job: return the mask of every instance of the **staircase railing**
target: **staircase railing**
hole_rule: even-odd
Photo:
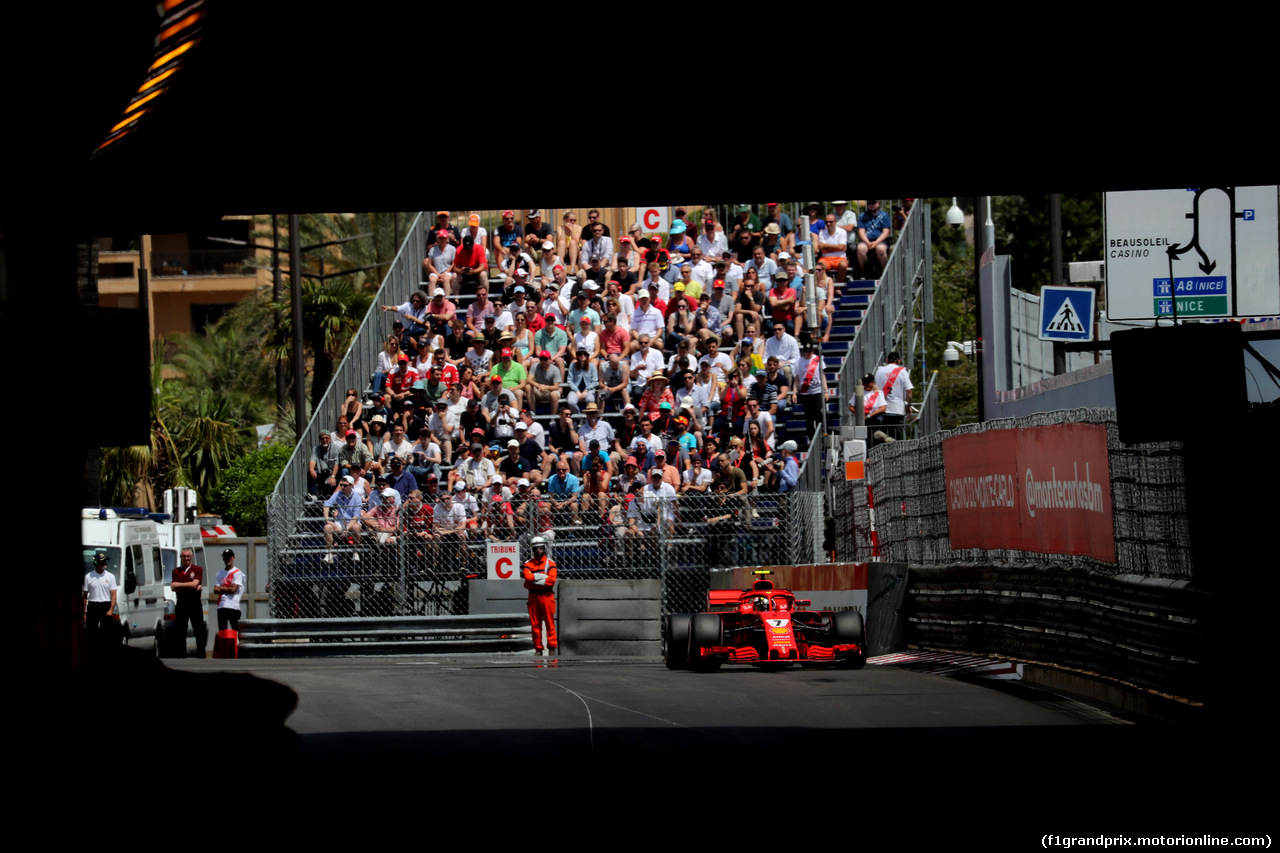
[[[381,304],[398,304],[406,300],[411,292],[417,289],[422,276],[425,247],[422,229],[423,213],[419,213],[407,230],[406,235],[363,320],[322,399],[312,412],[303,434],[299,436],[293,453],[275,486],[273,494],[305,495],[308,490],[308,465],[312,451],[318,443],[321,430],[332,426],[336,421],[348,387],[364,389],[369,383],[377,363],[377,356],[391,330],[394,318],[378,309]]]

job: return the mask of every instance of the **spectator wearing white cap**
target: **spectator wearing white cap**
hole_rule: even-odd
[[[651,296],[650,291],[646,288],[638,291],[636,295],[636,308],[632,316],[630,325],[632,339],[638,342],[641,338],[650,339],[654,336],[660,336],[664,330],[664,319],[661,311],[651,304]],[[633,351],[632,355],[633,361],[635,356]]]
[[[794,440],[786,440],[779,448],[783,460],[779,476],[779,482],[778,491],[785,493],[793,490],[798,486],[799,468],[796,457],[797,445]]]
[[[554,268],[558,265],[564,268],[564,263],[557,251],[555,243],[551,240],[547,240],[540,243],[541,253],[539,260],[539,270],[541,278],[544,282],[554,279]]]
[[[528,460],[521,454],[522,444],[521,439],[513,437],[505,442],[505,456],[498,465],[498,473],[492,480],[491,485],[502,486],[504,482],[509,489],[513,489],[518,479],[529,479],[532,467]]]
[[[338,488],[324,504],[323,511],[325,521],[323,526],[326,550],[325,562],[333,563],[332,549],[335,533],[347,532],[351,534],[357,550],[362,527],[360,519],[362,500],[354,493],[355,481],[350,475],[342,477]],[[353,559],[358,559],[358,551],[353,550]]]

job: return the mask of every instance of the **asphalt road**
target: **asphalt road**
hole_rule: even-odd
[[[37,807],[47,792],[74,779],[76,791],[96,780],[106,796],[129,795],[133,781],[194,817],[223,811],[249,837],[297,845],[430,838],[526,843],[534,826],[564,843],[636,842],[734,832],[737,825],[783,831],[789,844],[842,832],[846,840],[919,849],[938,841],[1010,841],[1020,849],[1037,846],[1046,833],[1087,837],[1120,832],[1254,834],[1268,830],[1271,793],[1264,776],[1274,757],[1274,736],[1252,725],[1171,725],[1134,721],[1016,684],[963,680],[873,664],[860,671],[724,669],[711,675],[669,671],[657,660],[538,659],[528,655],[164,662],[130,654],[120,665],[71,680],[16,684],[17,777]]]
[[[735,667],[708,674],[669,671],[658,661],[540,659],[526,655],[465,658],[430,657],[180,662],[170,665],[191,671],[242,670],[287,686],[299,694],[298,706],[286,723],[300,737],[299,761],[305,764],[502,760],[554,755],[557,759],[625,758],[636,753],[709,756],[749,754],[758,748],[856,756],[889,741],[902,743],[908,734],[926,744],[989,739],[999,732],[1123,724],[1117,718],[1075,702],[1039,695],[1033,700],[986,686],[873,665],[859,671],[796,668],[776,673]]]

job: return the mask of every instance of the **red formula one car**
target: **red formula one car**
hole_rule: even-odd
[[[829,664],[839,668],[861,669],[867,658],[867,644],[862,615],[853,611],[818,611],[799,609],[811,605],[809,600],[797,600],[789,590],[774,587],[771,581],[760,578],[747,590],[712,590],[709,594],[709,612],[673,614],[666,618],[664,641],[664,660],[668,668],[712,671],[727,663],[745,663],[768,668],[783,668],[794,664]]]

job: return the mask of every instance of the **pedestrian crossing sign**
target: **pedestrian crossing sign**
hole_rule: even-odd
[[[1040,293],[1040,339],[1047,341],[1076,341],[1093,339],[1095,292],[1091,287],[1061,287],[1045,286]]]

